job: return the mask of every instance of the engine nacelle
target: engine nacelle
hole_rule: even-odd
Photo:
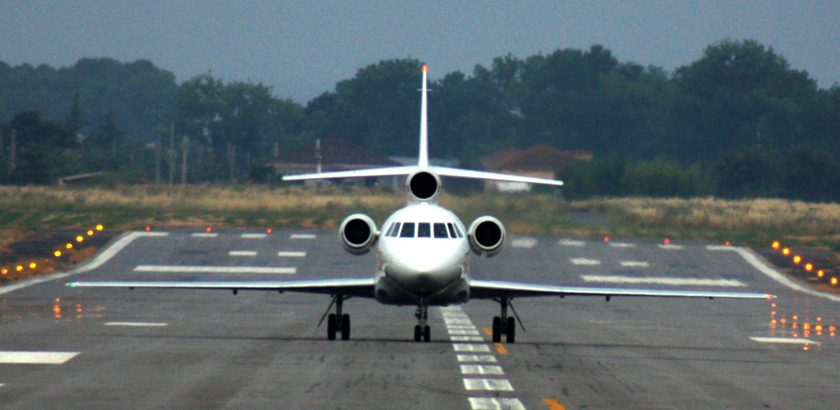
[[[440,178],[432,172],[420,170],[410,175],[407,179],[407,189],[412,199],[416,201],[423,202],[432,201],[438,194],[440,190],[441,184]]]
[[[468,232],[468,237],[471,248],[478,255],[486,254],[488,257],[496,254],[500,251],[505,239],[506,233],[504,226],[497,218],[490,216],[481,216],[474,221],[470,226]]]
[[[361,255],[369,252],[378,239],[379,232],[375,223],[369,216],[362,214],[353,214],[344,219],[339,228],[339,233],[343,244],[346,250],[352,254]]]

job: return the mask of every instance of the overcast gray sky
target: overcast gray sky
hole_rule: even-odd
[[[471,74],[474,64],[489,65],[493,57],[509,53],[522,58],[539,52],[548,53],[558,48],[587,48],[596,42],[611,50],[619,60],[658,65],[670,70],[698,59],[706,45],[724,39],[755,39],[785,56],[792,67],[807,70],[822,88],[840,82],[840,1],[601,1],[579,2],[555,1],[406,1],[228,1],[36,1],[0,0],[0,61],[15,65],[23,63],[68,66],[83,57],[112,57],[125,62],[144,58],[176,74],[179,81],[209,71],[225,80],[250,80],[272,85],[277,96],[290,97],[302,103],[332,88],[337,81],[352,77],[357,69],[383,59],[414,57],[429,64],[432,79],[457,69]]]

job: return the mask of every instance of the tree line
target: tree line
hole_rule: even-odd
[[[791,68],[783,56],[758,42],[725,40],[708,46],[698,60],[669,72],[661,68],[617,60],[607,48],[595,45],[586,50],[566,49],[520,58],[510,55],[496,57],[488,66],[476,65],[471,73],[449,72],[431,83],[430,110],[431,156],[459,159],[464,166],[479,167],[481,158],[497,149],[547,144],[563,149],[591,150],[595,159],[557,172],[568,183],[564,193],[573,196],[638,194],[659,195],[779,196],[812,200],[839,200],[840,140],[840,86],[821,89],[806,71]],[[207,73],[177,84],[174,75],[146,61],[123,63],[108,59],[84,59],[67,68],[0,65],[0,115],[3,159],[9,165],[10,133],[15,129],[19,163],[13,172],[0,173],[0,178],[13,183],[46,183],[65,172],[110,170],[125,181],[159,181],[176,176],[188,182],[240,180],[260,175],[260,165],[279,152],[297,147],[317,137],[344,138],[383,155],[414,156],[419,118],[419,60],[408,58],[381,61],[359,69],[354,77],[337,83],[335,87],[304,104],[278,97],[269,85],[247,82],[225,82]],[[27,162],[45,169],[24,172]],[[24,156],[50,158],[38,163]],[[59,128],[70,135],[57,138]]]

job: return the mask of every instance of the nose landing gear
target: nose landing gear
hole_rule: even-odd
[[[414,338],[415,342],[419,342],[422,340],[424,342],[430,342],[430,328],[427,323],[428,315],[428,307],[421,301],[415,313],[415,316],[418,320],[418,325],[415,326],[414,331]]]

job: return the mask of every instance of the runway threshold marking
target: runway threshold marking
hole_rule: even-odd
[[[291,234],[289,239],[314,239],[318,236],[315,234]]]
[[[79,352],[45,352],[23,351],[0,351],[0,364],[48,364],[55,365],[62,364],[70,360],[81,353]]]
[[[460,369],[462,374],[469,375],[504,375],[504,371],[503,371],[501,366],[493,365],[460,365]]]
[[[108,326],[112,326],[133,327],[164,327],[169,325],[165,322],[107,322],[103,325]]]
[[[306,252],[302,251],[279,251],[277,255],[279,257],[306,257]]]
[[[257,256],[257,251],[256,251],[255,251],[233,250],[235,251],[229,251],[229,256],[243,256],[252,257]]]
[[[774,337],[750,337],[750,339],[756,342],[762,343],[777,344],[790,344],[813,345],[820,345],[820,342],[814,341],[810,339],[802,338],[796,338]]]
[[[139,265],[133,269],[137,272],[178,273],[242,273],[265,274],[296,274],[296,268],[292,267],[271,267],[249,266],[196,266],[174,265]]]
[[[460,362],[468,362],[491,363],[496,363],[497,361],[496,357],[492,355],[485,355],[463,354],[458,354],[456,359]]]
[[[267,237],[267,234],[263,233],[244,233],[240,235],[241,238],[246,239],[263,239]]]
[[[675,286],[699,286],[722,287],[743,287],[747,286],[743,282],[733,279],[714,279],[692,278],[653,277],[641,277],[610,275],[580,275],[585,282],[608,283],[631,284],[653,284]]]
[[[549,410],[565,410],[565,406],[557,400],[556,399],[544,398],[544,403],[548,406]]]
[[[525,410],[525,407],[520,400],[513,398],[507,398],[485,397],[478,398],[470,397],[469,402],[472,410],[497,410],[501,409],[510,410]]]

